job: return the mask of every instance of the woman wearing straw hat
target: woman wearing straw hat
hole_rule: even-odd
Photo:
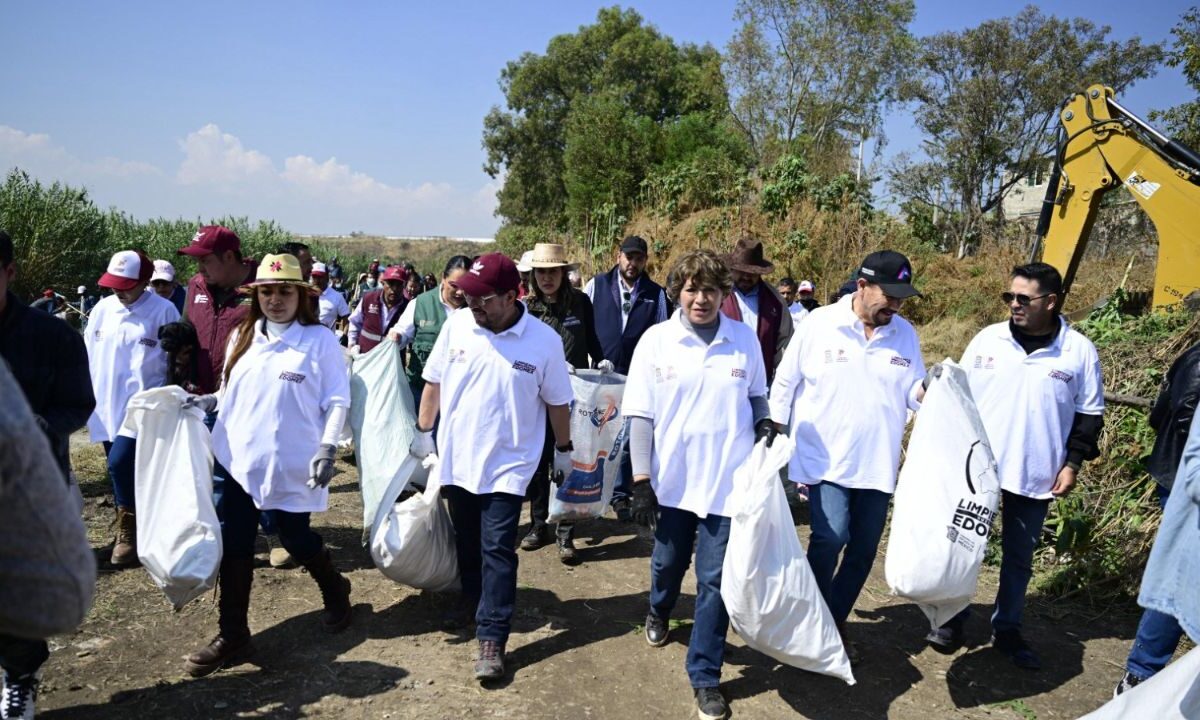
[[[563,343],[566,359],[571,368],[590,367],[589,356],[602,371],[611,372],[614,365],[605,359],[596,333],[592,304],[585,294],[571,286],[567,279],[567,271],[575,266],[566,260],[565,248],[561,244],[539,243],[528,257],[533,277],[531,293],[524,298],[530,314],[544,322],[559,333]],[[553,456],[554,440],[548,425],[543,457],[527,491],[531,506],[531,529],[521,542],[522,550],[536,550],[549,542],[547,521],[551,488],[547,468]],[[572,523],[561,523],[557,526],[556,535],[559,558],[564,564],[574,564],[578,559],[573,540],[574,527]]]
[[[249,313],[230,337],[220,393],[196,397],[191,402],[210,412],[220,405],[212,436],[214,456],[237,482],[228,483],[218,507],[224,548],[219,577],[219,634],[206,646],[188,657],[186,667],[192,676],[204,676],[252,652],[247,616],[252,579],[254,543],[260,510],[272,514],[284,548],[306,568],[319,587],[325,604],[320,623],[327,632],[343,630],[351,622],[350,581],[336,570],[321,537],[310,529],[310,513],[327,510],[329,482],[334,473],[334,450],[350,404],[349,385],[343,354],[336,337],[318,322],[309,299],[320,291],[302,279],[300,263],[293,255],[266,255],[258,269],[255,281],[242,289],[253,297]]]

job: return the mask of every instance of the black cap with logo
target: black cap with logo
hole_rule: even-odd
[[[912,285],[912,268],[908,260],[903,254],[893,251],[884,250],[870,253],[860,266],[857,277],[879,285],[887,296],[900,299],[921,295]]]

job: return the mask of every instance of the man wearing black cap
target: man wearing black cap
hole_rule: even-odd
[[[922,381],[925,376],[918,337],[912,326],[898,314],[905,298],[920,295],[912,285],[912,267],[903,255],[888,250],[870,254],[859,267],[855,291],[836,303],[813,310],[805,321],[805,330],[787,347],[770,391],[771,418],[782,427],[791,426],[796,448],[789,465],[789,479],[809,486],[812,532],[807,558],[853,662],[857,656],[842,629],[872,567],[896,481],[902,437],[909,409],[916,410],[924,394]]]
[[[772,379],[794,330],[792,317],[784,300],[777,290],[761,279],[773,270],[773,264],[765,259],[761,240],[744,238],[738,240],[733,252],[725,257],[725,263],[730,268],[735,290],[725,297],[720,311],[731,319],[743,322],[753,330],[758,338],[769,383]]]

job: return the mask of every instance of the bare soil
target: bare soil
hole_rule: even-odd
[[[211,594],[175,613],[142,569],[115,570],[105,562],[111,545],[111,497],[98,448],[79,443],[73,455],[86,501],[85,518],[102,569],[93,610],[76,634],[54,638],[39,704],[42,718],[431,718],[696,718],[684,666],[695,582],[689,575],[667,647],[648,647],[640,631],[648,600],[650,538],[647,531],[606,518],[579,526],[578,541],[584,561],[573,569],[559,564],[554,546],[520,554],[518,609],[509,649],[509,680],[483,688],[470,676],[475,644],[470,635],[442,633],[437,620],[451,597],[397,586],[377,571],[360,543],[361,502],[351,456],[342,457],[328,512],[314,516],[314,526],[332,548],[336,564],[352,578],[355,616],[350,630],[329,635],[318,629],[319,592],[304,571],[270,569],[262,543],[249,619],[257,652],[248,662],[196,681],[183,674],[183,658],[216,634],[216,612]],[[1070,601],[1047,601],[1031,594],[1026,612],[1026,634],[1045,664],[1041,672],[1022,671],[988,646],[987,602],[995,596],[995,568],[986,568],[965,648],[947,657],[928,648],[923,639],[929,625],[916,606],[888,595],[880,557],[850,623],[850,630],[864,655],[855,686],[780,665],[747,647],[731,632],[721,685],[737,718],[1075,718],[1104,704],[1120,674],[1138,620],[1134,607],[1098,608]],[[798,531],[806,541],[808,525],[802,511]]]

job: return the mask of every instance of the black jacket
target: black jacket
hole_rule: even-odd
[[[69,472],[69,435],[86,424],[95,407],[95,400],[89,372],[88,358],[82,336],[64,321],[45,312],[32,310],[9,291],[4,312],[0,316],[0,355],[8,364],[35,415],[42,419],[52,450],[65,478]]]
[[[1173,363],[1164,380],[1162,388],[1150,412],[1149,423],[1158,435],[1147,463],[1148,471],[1160,485],[1168,489],[1172,487],[1200,396],[1200,342],[1187,350]]]

